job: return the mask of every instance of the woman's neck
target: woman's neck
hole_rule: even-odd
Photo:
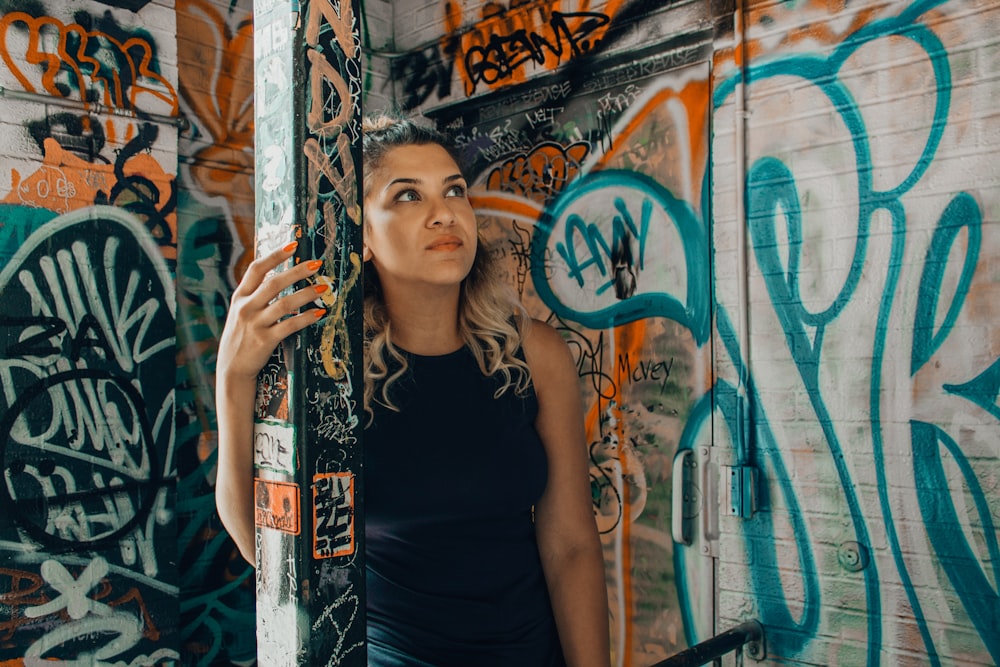
[[[411,353],[430,356],[444,354],[454,351],[464,344],[458,325],[458,290],[450,291],[401,295],[385,295],[390,324],[391,338],[393,344]]]

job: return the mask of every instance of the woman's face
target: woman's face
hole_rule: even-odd
[[[436,144],[398,146],[386,152],[380,166],[369,174],[364,201],[364,260],[373,262],[383,288],[390,290],[397,286],[457,286],[469,273],[475,256],[477,243],[477,220],[467,196],[467,184],[454,160],[444,148]]]

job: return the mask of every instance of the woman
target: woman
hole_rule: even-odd
[[[442,135],[408,121],[379,118],[365,121],[364,132],[365,391],[366,430],[364,436],[368,638],[369,664],[382,666],[609,665],[608,617],[601,548],[592,512],[577,373],[568,348],[554,328],[530,319],[493,273],[493,262],[480,241],[464,178]],[[270,272],[293,256],[294,243],[253,262],[236,291],[220,345],[217,378],[219,449],[217,500],[220,516],[247,561],[254,562],[251,486],[254,380],[280,339],[315,322],[322,312],[308,307],[323,287],[308,287],[279,298],[280,291],[316,273],[317,263],[303,263],[272,276]]]

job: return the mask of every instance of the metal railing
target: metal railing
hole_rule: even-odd
[[[720,634],[703,641],[651,666],[652,667],[697,667],[718,659],[729,652],[739,650],[741,658],[745,646],[745,654],[755,660],[761,660],[766,656],[763,626],[755,619],[740,624]]]

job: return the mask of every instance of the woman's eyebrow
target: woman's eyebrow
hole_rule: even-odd
[[[422,180],[417,178],[396,178],[389,182],[384,189],[386,190],[398,184],[413,185],[418,185],[422,183]],[[464,180],[464,176],[461,174],[453,174],[443,179],[443,183],[446,184],[460,180]]]
[[[393,186],[399,184],[411,184],[413,185],[420,184],[421,181],[419,179],[411,178],[396,178],[387,183],[384,189],[388,189]]]

